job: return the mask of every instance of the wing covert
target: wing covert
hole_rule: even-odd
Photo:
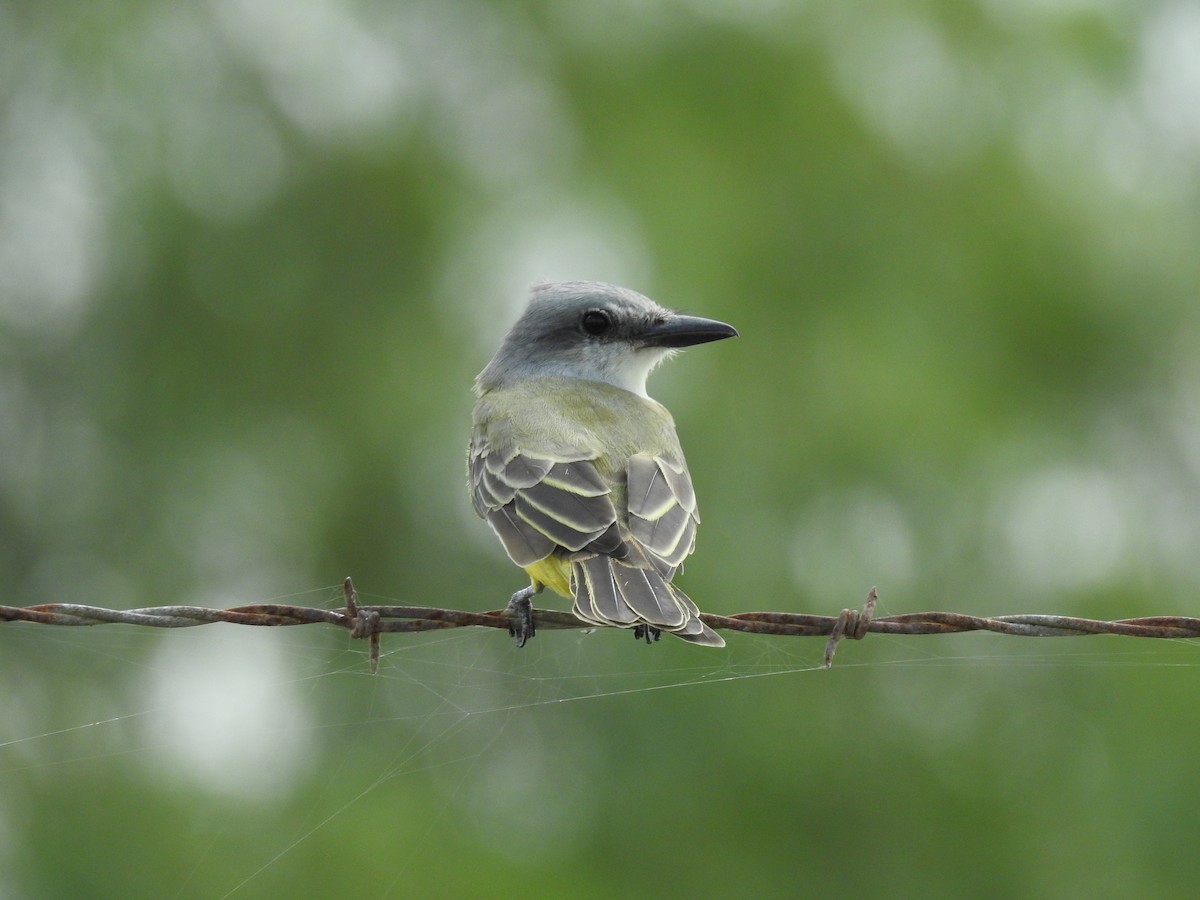
[[[669,578],[694,548],[695,534],[699,519],[694,492],[685,464],[637,453],[630,458],[627,467],[627,479],[630,534],[644,546],[661,572]]]
[[[486,435],[477,430],[472,439],[469,464],[473,504],[476,512],[487,520],[500,538],[513,561],[522,566],[532,565],[560,548],[573,552],[587,549],[621,558],[627,551],[617,527],[617,514],[610,495],[611,490],[589,459],[558,459],[513,447],[493,448]]]

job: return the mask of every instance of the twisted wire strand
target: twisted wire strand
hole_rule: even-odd
[[[51,603],[22,607],[0,606],[0,622],[24,622],[57,626],[86,626],[117,623],[160,628],[192,627],[220,622],[253,626],[286,626],[322,623],[345,628],[354,637],[370,640],[372,672],[377,666],[380,633],[415,632],[474,626],[508,630],[512,622],[506,610],[474,612],[433,607],[360,605],[350,577],[343,582],[345,606],[341,609],[325,609],[270,603],[220,609],[181,605],[119,610],[70,603]],[[835,616],[780,612],[748,612],[727,616],[701,613],[701,619],[713,629],[783,636],[827,636],[825,664],[828,668],[840,639],[860,639],[869,633],[916,635],[978,631],[1034,637],[1060,637],[1106,634],[1159,639],[1200,637],[1200,618],[1177,616],[1154,616],[1107,621],[1055,615],[1027,614],[983,617],[935,610],[874,618],[877,595],[873,588],[861,610],[847,609]],[[535,628],[542,630],[591,627],[567,611],[534,609]]]

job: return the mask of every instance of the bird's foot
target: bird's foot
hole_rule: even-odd
[[[531,598],[537,591],[531,586],[527,586],[513,594],[506,608],[506,612],[509,617],[510,622],[508,630],[510,635],[514,637],[518,647],[523,647],[527,641],[535,635]]]
[[[661,636],[661,630],[653,626],[643,624],[634,627],[633,632],[635,639],[644,639],[647,644],[658,641]]]

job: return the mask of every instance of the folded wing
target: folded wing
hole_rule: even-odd
[[[561,548],[572,552],[586,550],[622,557],[627,553],[617,525],[617,513],[611,498],[611,490],[588,459],[558,459],[509,448],[492,449],[485,435],[476,433],[470,452],[470,472],[473,502],[477,513],[488,521],[501,540],[509,556],[520,566],[529,566]]]
[[[685,464],[638,453],[630,458],[627,469],[629,532],[647,551],[652,561],[667,580],[671,579],[682,562],[694,549],[696,528],[699,521],[695,494]]]

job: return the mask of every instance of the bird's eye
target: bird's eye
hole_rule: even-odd
[[[599,336],[607,332],[611,326],[611,320],[609,314],[602,310],[589,310],[582,315],[581,322],[581,326],[584,332],[592,336]]]

